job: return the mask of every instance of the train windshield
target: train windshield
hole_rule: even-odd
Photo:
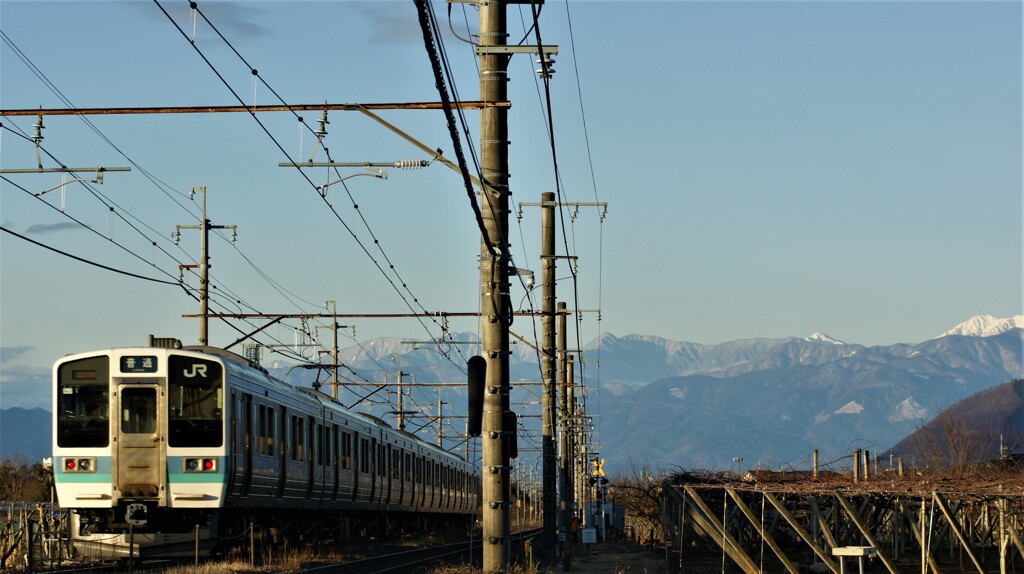
[[[59,366],[57,376],[57,443],[59,447],[107,447],[109,442],[109,359],[106,355],[69,362]]]
[[[172,447],[220,447],[223,443],[223,369],[218,362],[191,357],[171,355],[168,364],[169,372],[167,404],[168,408],[168,445]]]

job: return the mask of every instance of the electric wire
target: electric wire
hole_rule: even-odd
[[[579,103],[585,146],[595,203],[599,202],[597,183],[596,179],[584,104],[574,37],[571,14],[568,0],[566,0],[565,5],[570,44],[570,48]],[[600,418],[600,390],[601,386],[600,367],[603,333],[601,327],[601,319],[599,314],[598,319],[598,332],[596,352],[597,369],[595,378],[596,394],[595,414]],[[601,216],[599,226],[598,257],[598,287],[597,291],[598,309],[603,309],[603,219]],[[581,381],[586,381],[582,376],[585,372],[581,371]]]
[[[555,140],[549,73],[542,73],[541,77],[543,81],[545,98],[542,107],[546,109],[547,114],[546,119],[555,182],[556,196],[559,203],[563,203],[563,189],[557,157],[557,152]],[[576,326],[575,332],[576,342],[576,348],[580,350],[580,379],[583,393],[587,394],[585,374],[585,363],[582,356],[583,348],[580,336],[582,312],[576,312],[575,316]],[[537,46],[543,46],[539,22],[539,11],[536,3],[530,3],[533,23],[532,29]],[[571,269],[572,275],[573,297],[576,309],[580,310],[579,286],[577,270],[572,265]],[[575,250],[570,250],[566,230],[564,208],[559,210],[562,226],[563,243],[567,253],[571,253]],[[598,387],[597,395],[601,394]]]
[[[132,223],[125,218],[123,214],[128,213],[131,218],[157,235],[161,237],[152,227],[136,217],[103,194],[90,183],[82,181],[76,182],[86,188],[111,214],[115,215],[139,235],[148,241],[154,248],[158,249],[177,263],[180,269],[184,266],[180,261],[164,249]],[[159,269],[154,262],[148,262],[142,256],[109,237],[94,229],[80,220],[50,204],[35,194],[3,176],[3,179],[39,201],[101,237],[116,245],[121,249],[165,274],[173,278],[171,274]],[[48,150],[37,143],[36,147],[49,158],[59,165],[65,165]],[[10,132],[28,141],[33,141],[28,135],[12,129],[8,125],[0,124],[0,129],[6,129]],[[177,281],[188,294],[198,301],[199,297],[194,290],[180,280]],[[185,251],[185,255],[195,263],[195,259]],[[225,323],[229,323],[225,318],[220,319]],[[21,129],[15,124],[15,128]]]
[[[172,187],[154,176],[147,170],[136,162],[111,140],[86,116],[80,114],[79,118],[98,136],[123,157],[152,183],[158,189],[185,211],[189,212],[185,205],[172,196],[170,192],[176,193],[184,197],[182,193],[177,191]],[[9,46],[33,74],[70,109],[78,109],[70,100],[7,35],[0,30],[0,35],[5,43]],[[160,237],[162,235],[138,218],[122,208],[118,215],[123,219],[122,213],[126,213],[155,234]],[[117,204],[89,185],[85,187],[89,187],[94,196],[98,196],[103,198],[102,202]],[[262,276],[268,277],[246,257],[245,258]],[[32,141],[26,134],[17,134],[27,140]],[[57,161],[48,151],[48,156]],[[157,244],[150,240],[155,248]],[[42,147],[37,145],[37,151]],[[198,216],[191,214],[198,220]]]
[[[435,83],[443,102],[449,102],[447,85],[451,86],[452,95],[451,101],[459,102],[457,85],[454,81],[443,40],[432,5],[422,0],[416,1],[424,38],[424,42],[435,76]],[[513,255],[509,249],[510,243],[505,235],[506,231],[498,224],[497,231],[502,235],[497,239],[507,248],[502,251],[505,261],[497,255],[493,246],[494,238],[489,237],[474,197],[466,166],[462,158],[462,147],[458,138],[450,103],[443,105],[456,152],[460,157],[460,167],[463,172],[464,181],[474,209],[478,216],[478,224],[481,228],[483,241],[490,255],[498,262],[511,268],[515,267]],[[469,148],[480,182],[485,182],[470,134],[464,111],[459,107],[458,113],[463,132],[470,143]],[[511,325],[513,316],[511,302],[506,296],[503,302],[496,290],[492,290],[494,308],[505,314],[504,321],[507,325]],[[501,221],[498,214],[494,212],[495,206],[490,204],[492,218],[496,221]],[[496,266],[492,264],[491,269],[493,283]],[[525,289],[525,281],[520,275],[519,280]]]
[[[34,240],[0,225],[0,230],[26,241],[69,258],[106,270],[131,277],[161,284],[179,286],[177,282],[168,281],[147,277],[115,268],[92,261],[66,252]]]
[[[326,194],[318,192],[318,194],[331,211],[385,278],[411,311],[416,312],[412,305],[381,265],[348,224],[326,199]],[[190,7],[197,12],[231,50],[251,71],[254,79],[258,78],[261,83],[268,88],[283,105],[289,106],[257,71],[231,44],[198,7],[197,3],[190,1]],[[273,142],[280,152],[294,165],[301,175],[315,190],[320,190],[299,167],[296,161],[292,160],[290,156],[269,130],[259,119],[254,112],[250,111],[251,117],[257,122],[264,132]],[[222,75],[193,41],[190,44],[237,100],[244,106],[244,102]],[[154,2],[182,35],[188,40],[187,36],[163,7],[158,0],[154,0]],[[400,283],[408,290],[407,284],[395,270],[394,265],[385,254],[385,258],[388,262],[388,267],[394,272]],[[429,331],[421,318],[416,318],[429,336]],[[374,237],[375,245],[384,253],[378,240]],[[419,303],[418,299],[409,292],[415,303]],[[368,225],[363,218],[364,225]]]

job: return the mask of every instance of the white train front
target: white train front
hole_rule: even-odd
[[[66,356],[55,363],[53,371],[53,454],[56,491],[61,507],[75,509],[72,536],[83,553],[146,554],[174,554],[176,546],[188,549],[198,536],[207,550],[252,528],[259,533],[303,530],[305,537],[349,538],[353,533],[385,534],[390,529],[434,528],[428,521],[476,514],[480,484],[476,469],[460,459],[368,415],[354,413],[319,391],[291,386],[235,354],[209,347],[182,348],[175,340],[161,346],[111,349]]]

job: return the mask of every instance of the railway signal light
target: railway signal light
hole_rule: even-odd
[[[509,458],[514,459],[518,458],[517,421],[517,416],[515,412],[511,411],[505,411],[505,429],[507,433],[508,443],[508,450]]]
[[[480,437],[482,429],[482,419],[486,370],[486,360],[480,356],[474,356],[467,361],[468,380],[468,399],[467,434],[471,437]]]

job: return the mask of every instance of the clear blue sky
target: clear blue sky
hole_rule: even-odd
[[[703,343],[758,337],[806,336],[818,330],[845,341],[869,345],[924,341],[979,313],[1006,317],[1022,313],[1021,2],[606,2],[549,0],[541,13],[542,41],[560,46],[552,87],[552,112],[564,200],[610,203],[603,224],[594,210],[583,210],[567,232],[579,269],[578,307],[603,311],[583,318],[579,340],[635,333]],[[251,117],[236,115],[94,116],[88,118],[117,149],[75,116],[46,117],[43,147],[65,165],[118,167],[136,163],[131,173],[109,173],[95,190],[132,224],[111,215],[108,206],[78,184],[59,190],[36,199],[32,194],[62,183],[60,175],[9,175],[0,185],[2,227],[69,254],[138,275],[171,281],[200,249],[197,231],[183,230],[180,248],[168,239],[176,225],[195,225],[198,209],[187,197],[191,186],[207,186],[212,223],[238,226],[237,249],[218,237],[211,248],[217,310],[253,309],[268,313],[320,312],[323,300],[336,299],[340,313],[405,313],[410,308],[376,267],[392,265],[425,309],[467,313],[477,309],[479,236],[460,177],[438,164],[419,171],[390,170],[388,181],[359,176],[346,182],[362,218],[340,184],[327,193],[340,222],[305,180],[276,164],[287,159]],[[373,103],[439,100],[411,2],[201,2],[199,7],[286,103]],[[148,333],[195,342],[197,305],[178,287],[139,280],[90,266],[4,233],[0,237],[0,407],[49,405],[49,365],[63,353],[143,343]],[[0,27],[17,49],[77,107],[234,105],[235,97],[152,2],[4,2],[0,3]],[[516,55],[510,67],[512,200],[534,203],[555,184],[533,58]],[[336,162],[428,159],[411,145],[355,112],[331,112],[326,143]],[[0,46],[0,108],[66,107],[6,42]],[[279,103],[202,20],[196,25],[196,44],[246,103]],[[471,47],[448,32],[446,4],[435,2],[461,99],[476,99],[480,90]],[[382,117],[455,159],[441,113],[393,110]],[[538,208],[524,206],[524,219],[511,222],[516,265],[540,271]],[[288,113],[260,116],[290,156],[308,160],[313,140]],[[408,320],[356,320],[356,336],[428,337],[420,323]],[[33,145],[4,128],[0,141],[3,169],[35,167]],[[454,4],[451,24],[463,38],[476,29],[476,10]],[[162,3],[189,36],[193,35],[187,1]],[[529,8],[509,7],[511,42],[522,38]],[[237,339],[235,331],[212,321],[211,342],[223,346]],[[4,127],[31,135],[34,118],[5,117]],[[478,331],[475,319],[457,319],[449,325],[456,331]],[[281,327],[267,332],[275,340],[292,342],[292,330]],[[465,114],[475,143],[480,116]],[[512,329],[532,333],[525,319]],[[569,300],[569,281],[558,286]]]

